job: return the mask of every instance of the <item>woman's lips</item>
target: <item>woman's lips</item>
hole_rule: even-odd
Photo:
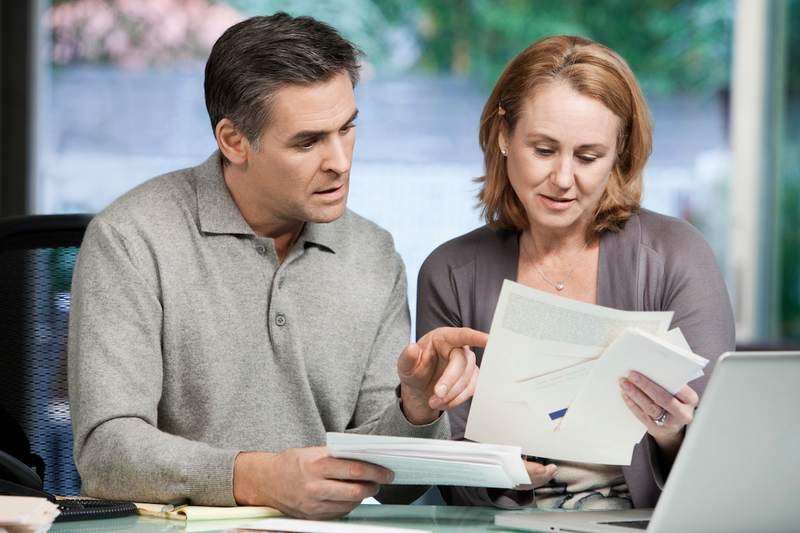
[[[562,211],[568,209],[572,206],[575,201],[575,198],[568,198],[560,199],[558,198],[540,194],[539,197],[543,204],[548,208],[553,210]]]

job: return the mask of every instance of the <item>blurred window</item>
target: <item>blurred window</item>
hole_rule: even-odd
[[[782,158],[780,165],[782,176],[779,186],[778,200],[780,207],[777,244],[779,249],[779,295],[780,315],[779,334],[782,338],[800,340],[800,230],[797,226],[800,222],[800,67],[800,0],[790,0],[787,5],[786,30],[787,40],[784,60],[786,85],[784,95],[783,127],[781,148]]]
[[[199,164],[215,147],[202,93],[203,64],[212,43],[224,29],[241,18],[283,9],[293,14],[309,14],[331,23],[368,53],[361,83],[356,91],[360,111],[349,207],[391,230],[408,269],[410,302],[413,314],[417,270],[424,259],[438,244],[480,225],[474,178],[482,173],[482,159],[476,136],[483,102],[506,62],[531,42],[548,34],[565,33],[588,36],[613,47],[628,60],[647,93],[655,124],[654,152],[646,170],[644,206],[689,220],[702,230],[724,265],[728,213],[729,159],[727,127],[733,3],[729,0],[669,0],[588,2],[581,0],[494,2],[455,0],[296,0],[283,2],[267,0],[56,0],[46,8],[42,21],[47,51],[41,74],[36,211],[44,213],[98,211],[116,197],[147,178],[173,169]]]

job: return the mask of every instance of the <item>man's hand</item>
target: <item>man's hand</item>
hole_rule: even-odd
[[[467,328],[453,328],[441,327],[433,330],[405,348],[398,360],[397,366],[401,384],[401,395],[403,411],[407,419],[413,424],[421,425],[434,421],[442,410],[453,408],[470,398],[474,393],[479,374],[475,356],[468,346],[484,347],[488,339],[488,334]]]
[[[279,454],[256,452],[241,452],[235,460],[233,487],[234,497],[238,505],[261,505],[275,508],[290,516],[308,519],[331,519],[345,515],[361,503],[364,498],[373,496],[378,492],[380,485],[390,483],[394,477],[391,471],[382,467],[358,461],[331,458],[324,447],[291,449]]]

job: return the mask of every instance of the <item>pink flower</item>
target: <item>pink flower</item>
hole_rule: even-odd
[[[128,34],[124,31],[118,28],[106,35],[104,42],[105,48],[112,59],[121,60],[131,51],[131,45]]]
[[[243,18],[235,9],[223,4],[211,4],[209,0],[72,0],[50,8],[45,14],[42,25],[52,33],[51,61],[60,64],[80,61],[95,62],[108,61],[127,68],[138,68],[181,60],[202,59],[206,57],[212,45],[223,31]]]
[[[196,19],[197,26],[195,26],[199,44],[205,49],[210,50],[214,43],[222,34],[226,29],[242,20],[242,16],[235,10],[228,5],[218,4],[209,7],[206,11],[205,15]]]

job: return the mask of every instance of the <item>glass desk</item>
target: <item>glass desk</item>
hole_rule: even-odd
[[[338,522],[425,530],[434,532],[465,533],[489,531],[498,532],[510,532],[511,530],[494,526],[494,516],[499,513],[537,512],[535,510],[515,511],[505,511],[491,508],[444,506],[408,505],[362,505]],[[146,517],[133,516],[117,519],[56,523],[50,528],[50,533],[87,533],[103,531],[149,533],[181,533],[222,531],[254,522],[254,520],[196,521],[188,522]]]

